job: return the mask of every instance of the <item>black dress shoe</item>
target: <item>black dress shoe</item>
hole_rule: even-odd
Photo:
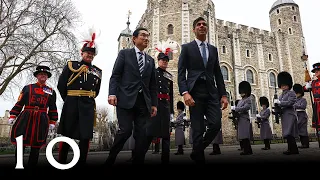
[[[292,152],[288,150],[282,153],[286,155],[299,154],[298,150],[297,152]]]
[[[261,148],[261,150],[270,150],[270,148],[269,148],[263,147],[265,148]]]
[[[185,153],[183,152],[178,152],[174,153],[174,155],[183,155]]]
[[[241,152],[240,155],[252,155],[254,153],[252,152]]]
[[[217,155],[221,154],[221,151],[213,151],[208,155]]]
[[[298,148],[302,149],[309,148],[309,146],[303,145],[302,146],[298,146]]]

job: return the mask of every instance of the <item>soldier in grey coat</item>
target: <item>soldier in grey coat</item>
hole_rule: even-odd
[[[174,121],[175,131],[175,145],[178,146],[178,149],[175,155],[182,155],[184,154],[183,145],[185,145],[184,125],[184,121],[186,117],[186,115],[184,112],[185,106],[183,102],[182,101],[178,101],[177,103],[177,107],[178,115],[176,119],[176,121]]]
[[[306,110],[307,102],[305,98],[303,98],[304,94],[304,90],[302,85],[300,84],[294,84],[293,89],[295,91],[297,99],[296,103],[294,104],[294,108],[296,111],[298,119],[298,131],[300,138],[301,146],[298,147],[301,148],[309,148],[309,139],[307,127],[308,121],[308,116],[306,112]]]
[[[250,131],[251,125],[249,116],[249,112],[248,112],[251,108],[251,87],[250,83],[246,81],[242,81],[239,85],[239,94],[241,95],[242,99],[238,102],[237,106],[231,106],[231,110],[234,110],[239,113],[238,126],[238,139],[242,141],[243,148],[243,152],[240,153],[240,155],[249,155],[253,154],[250,141],[251,137],[251,129]]]
[[[293,83],[292,76],[287,72],[283,71],[278,74],[277,79],[278,83],[278,87],[282,89],[282,93],[279,97],[279,99],[274,99],[274,103],[279,105],[281,108],[281,117],[282,134],[283,138],[287,140],[288,147],[287,151],[283,152],[283,154],[288,155],[295,154],[299,154],[299,151],[296,143],[296,139],[294,138],[298,137],[298,132],[297,115],[294,106],[297,100],[295,92],[291,90],[292,88]]]
[[[267,97],[264,96],[259,98],[259,102],[262,109],[259,114],[256,115],[258,123],[260,123],[260,139],[264,141],[265,147],[260,149],[264,150],[269,150],[270,148],[270,142],[272,138],[272,133],[271,128],[269,123],[270,111],[269,106],[269,102]]]

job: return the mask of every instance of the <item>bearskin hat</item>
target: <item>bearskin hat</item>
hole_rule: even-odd
[[[291,89],[293,84],[293,80],[291,75],[287,72],[285,71],[283,71],[279,73],[277,77],[278,85],[279,88],[281,88],[281,85],[288,85],[289,87],[289,89]]]
[[[240,82],[238,89],[240,94],[245,93],[248,98],[251,94],[251,87],[250,83],[246,81],[241,81],[243,82]]]
[[[297,95],[297,93],[300,93],[303,97],[304,95],[304,90],[302,85],[300,84],[295,84],[293,85],[293,89]]]
[[[263,105],[267,105],[265,106],[269,107],[269,102],[267,97],[263,96],[259,98],[260,105],[262,106]]]
[[[184,111],[185,107],[185,105],[182,101],[178,101],[177,104],[177,109],[181,109],[180,110]]]

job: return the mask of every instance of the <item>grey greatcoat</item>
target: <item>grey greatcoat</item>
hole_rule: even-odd
[[[269,121],[270,113],[270,109],[268,108],[264,109],[262,109],[259,114],[260,114],[261,118],[260,135],[261,140],[268,139],[272,139],[272,133]]]
[[[250,97],[246,97],[240,100],[235,108],[235,111],[239,113],[238,124],[238,138],[239,140],[246,139],[251,139],[251,129],[250,131],[251,125],[249,115],[249,111],[251,107],[251,95]]]
[[[175,127],[175,145],[177,146],[186,144],[185,143],[184,126],[184,119],[185,115],[183,112],[181,113],[177,116],[175,123],[174,121]]]
[[[286,90],[282,92],[283,93],[279,96],[280,106],[282,111],[281,118],[282,132],[283,138],[285,138],[289,136],[298,137],[298,129],[297,116],[296,112],[293,107],[297,100],[295,92],[291,90]]]
[[[308,117],[306,111],[307,102],[305,98],[301,97],[299,97],[294,105],[294,107],[297,113],[298,120],[297,125],[298,123],[298,132],[299,136],[308,136],[307,126],[308,122]]]
[[[212,142],[212,144],[223,144],[222,127]]]

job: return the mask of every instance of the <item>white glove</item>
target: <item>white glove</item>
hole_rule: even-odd
[[[274,102],[276,104],[281,104],[281,102],[277,99],[275,99]]]
[[[49,124],[49,128],[50,130],[54,129],[55,125],[53,124]]]
[[[258,118],[261,118],[260,114],[256,114],[257,119]]]
[[[304,86],[308,89],[311,89],[312,87],[310,82],[306,83],[306,86]]]
[[[170,121],[173,121],[174,118],[173,114],[170,114]]]
[[[14,123],[12,122],[14,122],[16,118],[9,118],[8,120],[8,124],[10,124],[10,125]]]
[[[235,106],[231,106],[231,110],[235,110]]]

